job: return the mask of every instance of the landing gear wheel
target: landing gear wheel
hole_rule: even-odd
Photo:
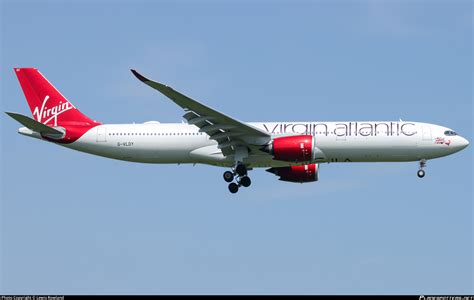
[[[235,169],[236,173],[240,176],[243,176],[247,174],[247,170],[246,166],[240,163],[238,164],[237,165]]]
[[[423,170],[426,166],[426,159],[421,159],[419,163],[420,168],[417,173],[417,175],[419,178],[423,178],[425,175],[425,171]]]
[[[229,191],[234,194],[235,193],[237,193],[239,188],[239,186],[235,183],[233,182],[229,184],[228,187]]]
[[[419,178],[423,178],[425,175],[425,171],[423,170],[418,170],[417,175]]]
[[[226,171],[225,173],[224,171],[223,177],[226,182],[232,182],[234,179],[234,174],[232,172],[228,171]]]
[[[251,184],[251,179],[247,176],[243,176],[240,180],[240,184],[245,187],[249,187]]]

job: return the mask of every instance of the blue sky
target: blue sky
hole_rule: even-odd
[[[319,183],[301,184],[280,183],[275,176],[261,170],[252,171],[253,186],[231,196],[222,177],[223,169],[201,165],[142,165],[95,157],[17,135],[18,124],[4,115],[1,119],[1,256],[0,293],[38,294],[127,293],[149,294],[200,293],[343,294],[390,293],[439,294],[474,293],[473,263],[472,146],[454,155],[428,162],[426,178],[416,178],[417,163],[322,164]],[[1,110],[30,113],[12,67],[37,67],[80,111],[104,123],[127,123],[148,121],[181,122],[181,108],[136,80],[128,69],[134,68],[236,118],[247,121],[410,120],[440,124],[454,129],[473,142],[472,1],[135,1],[1,1]]]

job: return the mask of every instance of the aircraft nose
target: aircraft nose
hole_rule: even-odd
[[[469,141],[466,139],[462,137],[460,137],[460,141],[459,145],[460,149],[464,149],[465,148],[469,145]]]

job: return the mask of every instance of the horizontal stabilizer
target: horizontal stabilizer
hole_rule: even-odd
[[[36,132],[40,133],[44,135],[48,135],[52,137],[59,137],[61,138],[64,134],[64,132],[48,126],[31,118],[28,117],[21,114],[10,112],[6,112],[7,116],[8,115],[26,127]]]

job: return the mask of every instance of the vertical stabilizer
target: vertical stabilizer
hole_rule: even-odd
[[[101,124],[92,120],[83,114],[71,103],[35,68],[14,68],[14,69],[26,98],[34,118],[37,121],[50,126],[65,126],[69,125],[88,126],[92,126]]]

